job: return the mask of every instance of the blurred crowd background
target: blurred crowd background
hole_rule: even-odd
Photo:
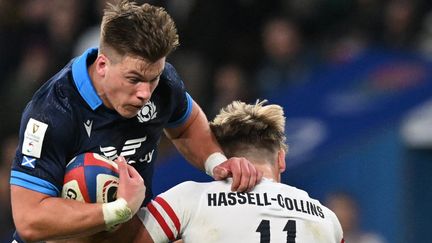
[[[208,1],[188,0],[138,1],[165,7],[177,23],[181,45],[168,59],[176,67],[192,96],[201,106],[210,119],[224,106],[234,100],[253,102],[259,98],[282,105],[286,112],[288,126],[297,123],[302,126],[287,127],[288,144],[292,148],[286,162],[290,165],[283,179],[287,183],[306,190],[334,210],[343,225],[347,242],[427,242],[430,226],[431,173],[432,121],[432,105],[428,101],[432,96],[432,79],[430,62],[432,58],[432,1],[422,0],[212,0]],[[106,0],[0,0],[0,115],[1,119],[0,136],[0,242],[8,242],[13,229],[9,193],[10,164],[15,152],[21,112],[35,90],[59,70],[72,58],[79,55],[87,48],[98,45],[99,23]],[[175,151],[170,144],[163,140],[158,160],[162,181],[153,183],[169,186],[177,182],[166,178],[176,177],[172,164],[177,163],[190,170],[195,170],[180,163]],[[367,106],[370,99],[378,100],[372,108]],[[187,171],[183,176],[189,179],[196,178]],[[333,130],[319,128],[336,124]],[[325,97],[325,104],[321,103],[323,93],[330,94]],[[324,144],[320,153],[313,149],[320,148],[320,142]],[[344,88],[352,92],[341,94]],[[326,105],[326,110],[314,109]],[[361,97],[353,90],[363,92]]]

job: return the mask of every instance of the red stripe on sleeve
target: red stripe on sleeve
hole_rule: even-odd
[[[148,202],[147,208],[149,211],[157,221],[166,235],[169,240],[175,240],[173,232],[171,230],[166,222],[162,216],[157,210],[152,203],[151,201],[149,204]]]
[[[155,201],[159,203],[169,216],[173,222],[177,230],[177,232],[180,232],[180,222],[177,216],[174,211],[171,207],[164,199],[160,197],[156,197],[155,200]]]
[[[345,243],[344,238],[343,240],[342,238],[341,243]]]

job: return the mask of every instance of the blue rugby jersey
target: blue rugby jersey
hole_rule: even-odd
[[[19,145],[12,167],[10,183],[22,187],[52,196],[60,196],[61,192],[66,165],[76,155],[86,152],[96,152],[114,160],[121,155],[125,157],[129,164],[135,167],[144,179],[147,190],[144,205],[152,198],[152,183],[153,169],[157,154],[157,147],[164,127],[174,127],[183,123],[189,116],[192,109],[192,99],[185,90],[183,82],[172,65],[167,62],[158,85],[148,103],[142,108],[137,116],[132,118],[121,117],[118,113],[105,107],[95,91],[87,71],[87,66],[97,58],[97,49],[89,49],[81,56],[74,59],[39,89],[28,104],[23,113],[19,135]]]

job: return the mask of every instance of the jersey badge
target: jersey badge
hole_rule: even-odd
[[[157,113],[155,104],[151,101],[148,101],[141,109],[138,113],[137,117],[139,122],[142,123],[147,122],[155,118],[156,118]]]
[[[26,155],[38,158],[40,158],[43,142],[44,137],[48,126],[48,124],[38,121],[32,118],[31,117],[27,124],[26,129],[24,133],[24,138],[22,146],[22,153]]]

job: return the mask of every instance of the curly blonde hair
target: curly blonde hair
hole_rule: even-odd
[[[282,107],[274,104],[264,105],[268,100],[261,101],[257,100],[255,104],[249,104],[239,101],[235,101],[221,109],[219,113],[210,124],[210,127],[227,156],[245,156],[249,153],[256,150],[267,151],[269,155],[273,155],[281,149],[287,151],[285,131],[285,119],[284,112]]]

